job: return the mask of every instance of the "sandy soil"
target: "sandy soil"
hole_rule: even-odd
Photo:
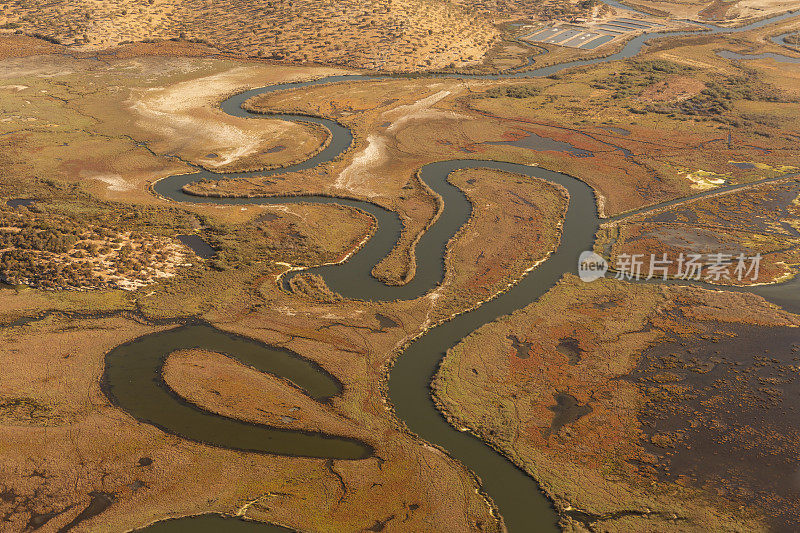
[[[326,132],[308,125],[267,119],[251,120],[232,117],[217,109],[221,96],[259,85],[258,79],[267,72],[261,67],[241,66],[219,73],[165,87],[152,87],[134,92],[129,102],[130,108],[138,117],[136,125],[157,135],[158,139],[150,147],[159,152],[174,153],[212,170],[249,170],[270,166],[278,166],[303,159],[318,149],[327,138]],[[280,83],[302,73],[299,69],[265,79],[263,84]],[[315,75],[333,74],[333,70],[319,69]],[[272,152],[277,147],[286,147]]]
[[[177,39],[201,41],[220,51],[241,57],[255,57],[298,62],[323,62],[354,67],[406,71],[477,63],[498,38],[499,32],[493,25],[494,11],[477,13],[471,0],[463,6],[443,1],[396,0],[388,4],[376,0],[329,3],[306,0],[264,2],[227,0],[210,4],[196,0],[160,0],[144,3],[128,0],[113,3],[73,0],[56,5],[40,2],[30,3],[14,0],[7,11],[0,12],[0,23],[12,23],[7,32],[16,30],[44,35],[80,51],[112,50],[118,45],[132,41]],[[555,3],[570,4],[564,0]]]
[[[373,196],[377,194],[376,190],[370,188],[368,184],[376,181],[378,177],[377,173],[381,167],[389,158],[387,147],[392,137],[411,123],[420,121],[451,120],[463,119],[467,117],[451,111],[447,111],[434,108],[437,103],[451,94],[451,90],[442,90],[436,93],[409,104],[398,106],[381,114],[379,118],[385,120],[389,124],[385,128],[386,134],[377,133],[369,135],[366,140],[366,147],[360,152],[356,153],[350,165],[341,171],[336,181],[336,187],[345,189],[351,192],[368,196]]]

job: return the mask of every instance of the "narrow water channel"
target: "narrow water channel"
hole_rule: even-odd
[[[284,377],[314,400],[326,402],[342,391],[341,382],[312,362],[286,349],[269,346],[248,338],[223,332],[206,324],[198,323],[147,335],[116,347],[107,354],[105,372],[102,383],[104,391],[114,404],[126,411],[138,420],[151,424],[184,438],[215,446],[245,451],[297,456],[345,459],[361,459],[371,456],[372,448],[353,439],[312,432],[278,428],[238,420],[202,410],[182,399],[164,382],[162,370],[169,354],[180,350],[197,348],[225,354],[248,366]]]

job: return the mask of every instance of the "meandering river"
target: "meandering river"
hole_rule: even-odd
[[[339,82],[375,81],[382,76],[342,75],[305,82],[283,84],[249,90],[226,99],[220,106],[231,116],[260,117],[318,124],[330,130],[330,144],[308,160],[280,169],[222,175],[198,168],[197,172],[172,176],[154,184],[156,194],[182,203],[245,204],[334,203],[362,209],[376,218],[379,228],[365,246],[344,263],[315,268],[331,288],[348,298],[387,300],[416,298],[437,286],[444,277],[444,253],[448,241],[468,219],[472,208],[461,190],[447,182],[448,175],[457,169],[484,168],[503,170],[559,184],[570,192],[560,245],[548,259],[507,292],[422,334],[406,347],[389,375],[389,397],[398,416],[415,435],[442,447],[480,476],[482,489],[496,503],[510,531],[555,531],[558,516],[531,477],[479,440],[450,426],[437,410],[430,396],[429,382],[445,352],[478,327],[532,303],[550,289],[565,272],[575,271],[579,252],[591,249],[599,221],[593,189],[573,177],[537,167],[505,162],[464,159],[432,163],[421,168],[421,179],[444,199],[444,210],[436,223],[416,245],[417,268],[415,278],[404,286],[387,286],[369,275],[372,269],[395,245],[402,229],[397,214],[369,202],[354,199],[317,196],[253,198],[214,198],[186,195],[183,186],[201,179],[222,179],[285,174],[327,163],[351,147],[353,135],[345,126],[325,118],[288,114],[261,115],[244,110],[241,105],[252,97],[271,92]],[[266,346],[246,338],[223,333],[204,323],[146,336],[116,348],[107,355],[104,389],[115,404],[139,419],[189,439],[231,449],[326,458],[355,459],[371,455],[371,447],[352,439],[246,423],[203,411],[181,399],[161,381],[160,370],[169,352],[194,347],[218,351],[294,382],[311,397],[323,401],[338,393],[338,381],[314,364],[290,352]],[[500,74],[452,77],[491,79],[547,76],[572,67],[613,61],[634,56],[653,38],[696,34],[687,30],[644,34],[632,39],[619,52],[603,58],[578,60],[537,69]],[[151,527],[153,531],[213,530],[222,518],[211,515],[163,522]],[[796,16],[790,12],[733,30],[699,23],[706,33],[741,32]],[[241,528],[259,528],[258,524],[248,523]]]

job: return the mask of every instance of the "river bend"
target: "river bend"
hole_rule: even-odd
[[[378,221],[377,231],[364,247],[343,263],[310,269],[323,277],[330,288],[351,299],[385,300],[417,298],[437,286],[444,277],[444,253],[448,241],[468,219],[472,208],[463,193],[446,179],[452,171],[468,168],[486,168],[503,170],[565,186],[570,196],[560,244],[553,254],[510,290],[468,312],[426,331],[409,345],[399,357],[389,376],[389,396],[398,417],[411,431],[433,444],[438,444],[480,476],[482,488],[497,505],[510,531],[556,531],[557,515],[532,478],[481,441],[450,426],[436,408],[430,396],[429,382],[445,352],[478,327],[530,304],[550,289],[564,273],[574,271],[580,251],[592,249],[594,236],[600,222],[592,189],[578,179],[537,167],[505,162],[466,159],[431,163],[421,168],[421,179],[444,199],[444,209],[436,223],[421,238],[416,248],[417,268],[415,278],[404,286],[387,286],[369,275],[373,267],[394,247],[402,228],[398,215],[367,201],[319,196],[248,198],[209,198],[185,194],[182,187],[201,179],[213,180],[284,174],[317,167],[344,153],[352,145],[353,135],[345,126],[327,118],[290,114],[256,114],[242,108],[242,104],[256,95],[338,82],[373,81],[387,77],[355,74],[326,77],[312,81],[282,84],[248,90],[222,101],[223,111],[238,117],[260,117],[318,124],[331,132],[329,145],[309,159],[287,167],[265,171],[219,174],[196,167],[197,172],[171,176],[157,182],[152,189],[160,196],[184,203],[242,204],[334,203],[367,211]],[[196,347],[218,351],[290,380],[312,397],[324,402],[338,392],[336,380],[313,363],[287,351],[266,346],[249,339],[224,333],[202,323],[146,336],[111,350],[106,359],[104,389],[116,405],[143,421],[189,439],[231,449],[326,458],[355,459],[371,455],[369,446],[352,439],[250,424],[209,413],[185,402],[160,381],[160,369],[169,352]],[[627,42],[619,52],[603,58],[573,61],[541,68],[493,75],[447,75],[467,79],[499,79],[549,76],[568,68],[629,58],[639,53],[646,44],[655,38],[698,34],[689,30],[641,34]],[[201,528],[219,522],[220,517],[210,516],[160,522],[157,531],[182,531],[184,527]],[[698,31],[708,33],[735,33],[764,26],[797,15],[788,13],[735,29],[697,23]],[[606,0],[611,5],[629,9],[612,0]]]

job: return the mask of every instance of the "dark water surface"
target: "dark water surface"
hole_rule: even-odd
[[[658,458],[658,478],[668,481],[687,479],[695,486],[711,486],[719,494],[742,501],[763,511],[771,532],[797,532],[796,504],[800,489],[800,459],[797,455],[797,418],[800,411],[800,377],[795,369],[800,359],[800,335],[795,327],[709,322],[698,323],[699,333],[689,336],[677,336],[643,350],[637,368],[623,378],[645,390],[655,388],[659,391],[640,410],[645,447]],[[680,442],[677,446],[658,444],[656,436]]]
[[[189,533],[292,533],[293,530],[276,525],[250,520],[245,520],[213,514],[161,521],[148,527],[136,530],[142,533],[174,533],[178,532]]]
[[[528,135],[514,140],[486,142],[482,144],[493,145],[502,145],[518,147],[529,149],[535,151],[553,151],[565,153],[581,157],[593,157],[593,152],[578,148],[566,142],[556,140],[541,136],[527,131]]]
[[[601,128],[605,130],[610,132],[620,134],[618,135],[629,136],[631,133],[631,131],[620,127],[610,126],[601,126]]]
[[[210,259],[216,255],[217,251],[204,240],[200,237],[196,235],[179,235],[175,237],[182,243],[188,247],[199,257],[206,259]]]
[[[34,204],[36,201],[35,199],[25,198],[18,199],[12,199],[7,201],[6,204],[7,206],[12,208],[23,207],[28,207]]]
[[[791,35],[795,35],[799,33],[796,29],[791,31],[771,38],[772,42],[779,45],[792,47],[800,50],[800,45],[796,44],[791,44],[784,40]]]
[[[724,58],[734,60],[745,60],[768,59],[772,59],[780,63],[800,63],[800,57],[794,57],[771,52],[756,54],[744,54],[726,50],[717,51],[717,55]]]
[[[315,400],[324,402],[341,392],[341,383],[316,364],[286,349],[269,346],[241,336],[222,332],[206,324],[195,324],[145,336],[117,347],[107,354],[103,390],[113,403],[141,421],[148,423],[185,438],[215,446],[245,451],[275,453],[283,455],[347,459],[359,459],[371,456],[372,448],[353,439],[331,436],[326,434],[277,428],[238,420],[202,410],[183,400],[167,386],[162,377],[163,366],[169,354],[178,350],[196,348],[222,353],[256,369],[286,378]]]

